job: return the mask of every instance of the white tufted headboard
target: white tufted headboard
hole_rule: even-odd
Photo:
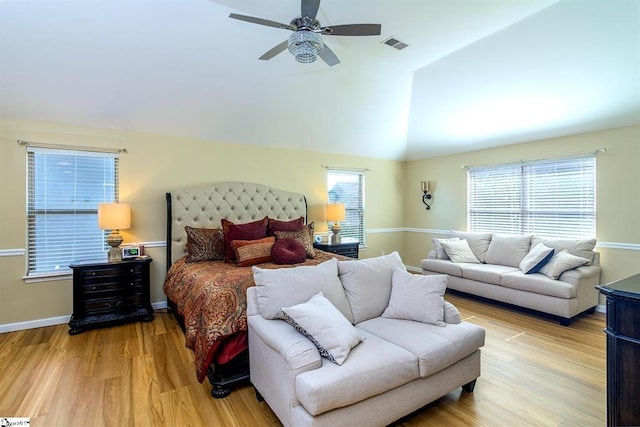
[[[184,227],[188,226],[196,228],[221,228],[221,219],[225,218],[235,223],[247,223],[267,217],[284,221],[304,217],[306,223],[307,215],[307,205],[305,195],[276,189],[261,184],[238,182],[221,182],[196,188],[179,190],[172,193],[166,193],[167,213],[167,269],[177,260],[186,254],[186,243],[187,237]]]

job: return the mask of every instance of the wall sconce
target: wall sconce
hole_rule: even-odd
[[[429,201],[432,197],[431,193],[429,191],[429,181],[421,181],[421,189],[423,193],[422,200],[422,201],[425,205],[427,210],[430,210],[430,206],[427,202],[428,199]]]
[[[106,238],[106,243],[111,247],[108,253],[108,262],[122,260],[122,254],[119,247],[123,241],[123,237],[119,234],[119,230],[130,228],[130,205],[123,203],[104,203],[98,205],[98,225],[100,229],[112,231]]]

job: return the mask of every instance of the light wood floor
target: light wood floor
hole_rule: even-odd
[[[0,417],[31,417],[31,426],[189,426],[278,426],[279,422],[266,404],[257,402],[251,386],[243,386],[224,399],[210,398],[208,381],[201,385],[196,381],[192,353],[184,347],[183,334],[170,315],[159,312],[152,323],[139,323],[91,331],[69,337],[66,325],[0,334]],[[472,394],[462,393],[459,388],[398,424],[407,426],[606,426],[604,315],[599,313],[580,317],[568,328],[549,320],[458,296],[453,295],[446,298],[457,305],[465,319],[485,327],[487,332],[486,344],[482,351],[482,373]]]

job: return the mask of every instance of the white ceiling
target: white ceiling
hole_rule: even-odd
[[[217,141],[313,150],[394,159],[413,159],[640,123],[640,0],[322,0],[318,17],[322,25],[381,23],[382,35],[366,37],[324,36],[325,41],[343,62],[331,68],[322,62],[298,65],[287,51],[268,61],[258,61],[259,56],[288,37],[289,31],[228,19],[231,12],[287,23],[300,14],[300,0],[0,0],[0,116],[201,138]],[[401,52],[380,43],[391,35],[410,45]]]

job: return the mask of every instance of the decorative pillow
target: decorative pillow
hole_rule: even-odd
[[[193,228],[185,225],[185,229],[187,236],[187,242],[186,246],[187,250],[187,263],[202,261],[207,261],[224,260],[225,248],[224,244],[223,231],[219,229]]]
[[[461,240],[467,240],[469,246],[477,259],[481,263],[485,263],[485,255],[487,251],[492,238],[492,232],[467,232],[452,230],[451,237],[457,237]]]
[[[225,247],[225,261],[230,262],[235,262],[236,260],[235,253],[230,243],[235,240],[255,240],[267,237],[266,231],[268,219],[265,215],[263,219],[249,223],[237,224],[225,219],[221,220],[224,235]]]
[[[318,349],[321,356],[339,365],[343,364],[352,348],[365,339],[359,332],[344,316],[336,307],[319,292],[304,303],[288,307],[282,307],[284,319],[303,335],[311,340]]]
[[[517,268],[522,260],[529,252],[531,244],[531,235],[512,235],[493,233],[491,241],[485,255],[485,262],[489,264],[509,266]]]
[[[291,238],[299,241],[304,247],[308,258],[315,258],[315,250],[313,246],[313,236],[314,234],[313,229],[308,226],[298,231],[276,231],[275,235],[277,239],[287,238]]]
[[[576,256],[571,254],[566,250],[562,250],[551,258],[539,271],[541,273],[552,279],[556,280],[564,272],[589,263],[588,259]]]
[[[556,253],[558,253],[563,250],[566,250],[573,255],[588,259],[590,265],[593,260],[593,251],[595,248],[597,240],[595,238],[589,239],[550,239],[534,236],[532,240],[532,245],[536,244],[541,242],[550,247],[554,248]]]
[[[297,231],[301,230],[304,226],[304,217],[300,217],[300,218],[289,221],[282,221],[270,218],[268,219],[268,223],[267,230],[268,236],[273,236],[276,231]]]
[[[306,259],[306,249],[298,240],[291,238],[281,238],[276,241],[271,250],[271,256],[274,262],[278,264],[295,264],[304,262]]]
[[[338,268],[339,277],[349,303],[355,324],[381,315],[388,305],[391,292],[393,271],[397,268],[406,269],[397,251],[395,251],[386,255],[367,259],[348,261],[338,261]]]
[[[449,259],[448,254],[447,256],[446,252],[442,246],[442,242],[446,242],[455,241],[461,240],[457,237],[454,238],[444,239],[433,238],[432,240],[434,247],[436,251],[436,258],[439,259],[445,259],[443,260]]]
[[[526,274],[532,274],[538,272],[551,258],[554,254],[554,249],[547,246],[543,243],[539,243],[531,249],[527,255],[522,260],[519,265],[520,270]]]
[[[459,241],[441,242],[441,243],[445,251],[452,262],[457,263],[481,263],[476,257],[470,247],[468,242],[465,240],[457,240]]]
[[[320,291],[349,321],[353,321],[348,301],[338,275],[338,262],[335,258],[317,265],[311,266],[299,266],[288,268],[265,269],[253,266],[253,275],[256,288],[258,307],[261,315],[267,319],[275,319],[282,318],[281,308],[299,304],[305,302]]]
[[[412,274],[400,268],[393,271],[392,282],[392,289],[389,304],[383,313],[381,317],[409,320],[441,326],[446,326],[444,319],[444,295],[448,279],[448,275],[424,275]]]
[[[275,242],[275,237],[266,237],[266,238],[254,240],[235,240],[231,242],[236,256],[237,263],[236,265],[240,267],[253,265],[272,261],[271,252]]]

